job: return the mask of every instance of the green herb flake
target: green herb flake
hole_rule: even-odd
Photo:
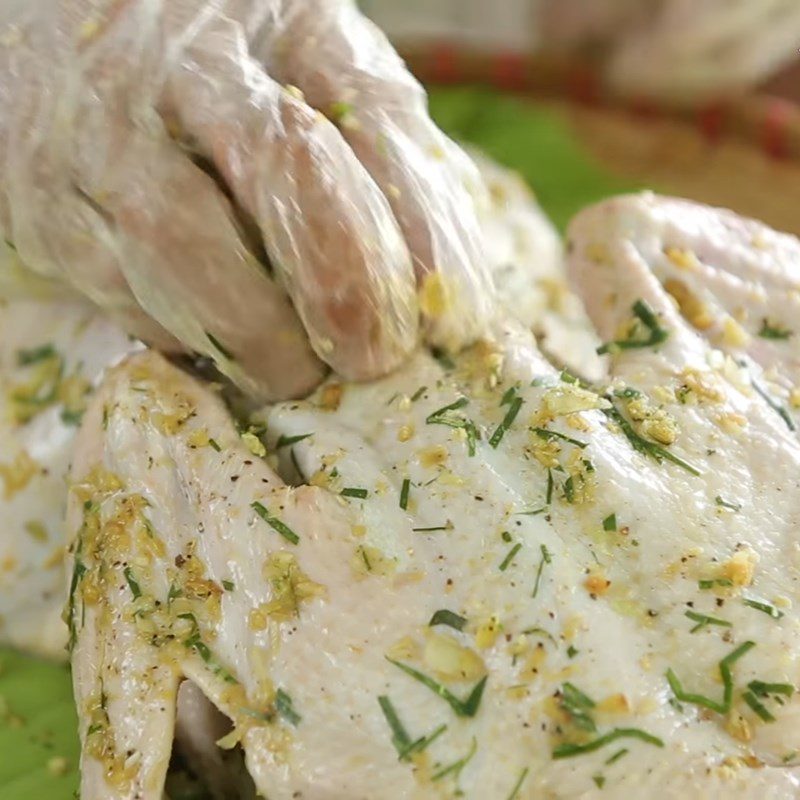
[[[290,446],[306,439],[313,435],[313,433],[307,433],[305,434],[293,435],[289,436],[285,435],[280,436],[276,443],[276,449],[281,449],[287,446]]]
[[[227,591],[234,591],[235,585],[233,581],[225,579],[221,581],[223,588]]]
[[[123,574],[133,596],[134,600],[138,599],[142,594],[140,587],[138,583],[133,576],[132,571],[130,567],[124,567]]]
[[[626,755],[630,751],[626,748],[622,748],[614,753],[605,761],[605,765],[610,765],[614,763],[619,760]]]
[[[409,666],[386,656],[387,661],[395,666],[445,700],[451,707],[458,717],[474,717],[478,711],[488,677],[484,676],[473,688],[464,700],[457,697],[441,684],[428,676]]]
[[[540,586],[542,574],[545,564],[550,564],[552,560],[552,557],[546,546],[543,544],[540,546],[541,556],[536,575],[532,596],[534,598],[537,596]]]
[[[402,483],[400,495],[399,504],[400,508],[407,511],[411,482],[409,478],[405,478]]]
[[[560,705],[563,710],[570,715],[572,723],[583,730],[596,733],[596,725],[589,712],[595,706],[595,702],[571,683],[567,682],[561,686],[561,694]]]
[[[744,605],[762,612],[774,619],[781,619],[785,613],[773,605],[764,601],[760,601],[750,598],[743,598],[742,602]]]
[[[577,650],[573,645],[569,645],[567,649],[567,654],[568,658],[573,659],[580,651]]]
[[[490,438],[489,443],[492,448],[497,448],[504,436],[515,420],[521,408],[523,401],[522,397],[516,396],[511,401],[508,409],[503,420],[498,426]]]
[[[499,570],[503,573],[511,563],[515,555],[518,553],[522,546],[522,544],[518,542],[511,549],[499,566]]]
[[[698,581],[698,585],[701,590],[713,589],[715,586],[722,587],[730,587],[734,584],[730,579],[724,578],[719,578],[717,579],[702,579]]]
[[[777,400],[758,382],[751,375],[751,384],[753,388],[757,393],[782,419],[790,431],[796,431],[796,426],[787,408]]]
[[[52,343],[48,343],[31,349],[21,349],[17,351],[17,362],[18,366],[29,366],[57,356],[57,351]]]
[[[606,778],[601,774],[597,774],[592,776],[592,780],[599,789],[601,789],[605,786]]]
[[[359,499],[364,499],[368,497],[368,490],[364,488],[350,487],[346,487],[341,490],[340,495],[346,497],[358,498]]]
[[[289,694],[282,689],[278,688],[275,697],[275,709],[281,717],[294,726],[298,725],[302,718],[296,711],[293,706],[293,701]]]
[[[741,504],[736,504],[725,500],[718,494],[715,498],[715,502],[717,506],[731,510],[735,512],[740,512],[742,507]]]
[[[428,624],[429,628],[439,625],[445,625],[455,629],[455,630],[462,631],[467,622],[467,619],[447,609],[440,609],[433,614]]]
[[[60,413],[60,420],[66,425],[78,427],[81,423],[83,418],[84,412],[83,410],[73,410],[64,408]]]
[[[464,757],[434,773],[430,780],[433,782],[440,780],[445,777],[452,774],[457,779],[464,768],[474,755],[477,749],[477,740],[473,738],[469,752]]]
[[[661,326],[655,313],[645,301],[639,299],[632,305],[632,311],[639,324],[632,329],[630,338],[611,341],[599,347],[596,352],[600,354],[613,353],[622,350],[646,348],[656,346],[666,341],[669,336],[669,332]]]
[[[771,695],[781,695],[789,697],[794,693],[795,688],[792,684],[784,683],[768,683],[756,680],[752,680],[748,685],[748,689],[753,692],[756,696],[763,697],[767,697]]]
[[[759,701],[754,693],[750,691],[746,691],[742,693],[742,698],[745,702],[756,714],[763,722],[774,722],[776,717]]]
[[[700,613],[692,611],[686,611],[684,615],[697,624],[691,628],[690,633],[694,633],[710,625],[725,627],[732,627],[732,623],[726,620],[710,616]]]
[[[299,543],[299,536],[283,522],[275,517],[271,516],[268,510],[258,501],[251,502],[251,508],[271,527],[280,535],[289,542],[296,545]]]
[[[217,452],[221,452],[221,448],[219,444],[217,443],[215,439],[211,438],[209,438],[208,444]]]
[[[794,334],[791,330],[777,323],[770,322],[767,318],[763,318],[761,328],[758,332],[759,336],[766,339],[777,340],[787,340]]]
[[[540,427],[534,427],[530,430],[540,438],[547,441],[561,440],[573,445],[581,449],[587,448],[588,443],[575,439],[556,431]]]
[[[416,391],[410,398],[411,402],[415,402],[421,398],[427,389],[427,386],[420,386]]]
[[[616,516],[614,512],[606,517],[603,521],[603,530],[609,532],[613,532],[617,530],[617,525]]]
[[[603,409],[603,413],[611,420],[618,425],[623,434],[627,438],[633,449],[645,456],[649,456],[659,464],[663,460],[668,460],[693,475],[698,476],[702,474],[698,469],[661,446],[639,435],[628,420],[624,417],[616,407],[612,406],[611,408]]]
[[[463,396],[457,400],[429,414],[426,420],[426,424],[434,424],[445,425],[452,428],[465,430],[466,436],[468,453],[470,457],[475,455],[476,449],[476,443],[480,438],[480,434],[474,423],[466,417],[450,413],[465,407],[470,401]]]
[[[723,715],[730,711],[733,693],[733,683],[731,671],[731,666],[756,645],[753,641],[746,641],[719,662],[718,666],[723,685],[723,698],[721,702],[697,693],[686,692],[677,676],[670,667],[667,671],[666,676],[670,687],[676,699],[680,701],[704,707]]]
[[[230,350],[225,347],[215,336],[208,331],[204,331],[209,341],[218,352],[225,358],[231,361],[235,360]]]
[[[624,738],[635,738],[652,745],[660,748],[664,747],[664,742],[659,738],[640,729],[634,728],[616,728],[611,731],[593,740],[581,744],[571,743],[565,743],[558,746],[553,750],[552,755],[553,759],[562,759],[595,751],[614,741]]]
[[[529,768],[527,767],[522,770],[522,771],[506,800],[514,800],[516,799],[523,784],[529,772]]]

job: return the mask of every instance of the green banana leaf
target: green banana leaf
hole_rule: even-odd
[[[614,176],[592,160],[563,121],[551,112],[524,101],[485,90],[465,89],[434,89],[431,94],[431,108],[434,118],[453,137],[479,146],[500,162],[520,172],[534,189],[545,210],[562,230],[571,216],[583,206],[609,195],[639,188]],[[79,754],[69,675],[66,667],[45,662],[0,649],[0,798],[6,800],[70,800],[77,795]]]

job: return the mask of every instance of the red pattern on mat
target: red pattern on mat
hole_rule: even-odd
[[[800,158],[800,105],[778,97],[753,96],[739,100],[710,104],[704,107],[691,109],[676,109],[659,105],[657,101],[647,98],[622,98],[609,93],[602,85],[596,65],[537,56],[513,51],[486,52],[469,50],[447,40],[407,48],[406,55],[421,79],[436,84],[453,84],[476,83],[536,96],[563,96],[581,104],[602,105],[629,113],[644,121],[674,115],[694,124],[704,137],[712,143],[731,135],[757,142],[765,154],[774,159]]]

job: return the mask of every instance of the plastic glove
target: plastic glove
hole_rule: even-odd
[[[169,2],[68,0],[25,6],[18,0],[4,7],[0,72],[0,228],[23,262],[36,273],[73,285],[121,320],[132,333],[163,347],[184,346],[209,356],[247,392],[266,398],[303,394],[322,377],[321,358],[344,376],[361,380],[393,369],[416,344],[420,309],[429,341],[453,350],[482,332],[491,306],[491,281],[483,265],[475,208],[482,191],[472,163],[429,121],[424,93],[377,29],[348,0],[263,2]],[[274,271],[272,278],[257,260],[261,239]]]
[[[797,59],[800,48],[800,5],[794,0],[666,0],[642,4],[636,0],[601,0],[589,3],[584,0],[542,0],[539,6],[543,40],[548,46],[598,48],[611,51],[606,77],[611,85],[625,93],[656,97],[675,102],[686,102],[738,92],[760,83]]]

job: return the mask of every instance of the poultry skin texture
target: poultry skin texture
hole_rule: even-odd
[[[188,678],[233,724],[220,746],[241,746],[257,791],[272,799],[384,798],[797,797],[796,753],[800,750],[797,600],[800,442],[797,435],[800,242],[731,213],[647,194],[610,200],[578,215],[567,236],[568,269],[602,341],[610,374],[594,388],[549,364],[524,326],[498,322],[491,337],[450,361],[421,351],[395,375],[364,385],[329,382],[307,400],[267,407],[242,434],[216,393],[148,351],[111,370],[92,398],[75,444],[67,516],[69,547],[67,619],[82,744],[82,798],[160,798],[169,761],[179,683]]]

